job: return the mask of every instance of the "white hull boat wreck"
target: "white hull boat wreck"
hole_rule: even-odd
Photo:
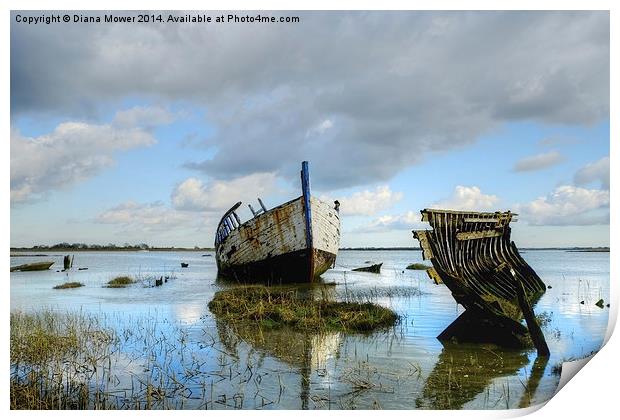
[[[242,223],[236,211],[243,203],[239,202],[224,214],[217,228],[215,238],[216,258],[219,276],[233,280],[269,283],[294,283],[311,282],[333,266],[339,248],[340,236],[339,201],[329,204],[311,196],[308,166],[308,162],[303,162],[301,174],[302,195],[275,208],[267,209],[259,197],[260,210],[256,211],[248,204],[253,215],[252,219]]]

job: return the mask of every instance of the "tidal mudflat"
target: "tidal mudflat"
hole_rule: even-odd
[[[556,387],[562,361],[583,357],[600,349],[607,326],[609,308],[594,305],[601,299],[609,302],[609,253],[571,253],[560,250],[529,250],[522,255],[550,287],[535,307],[552,354],[548,360],[537,359],[535,350],[509,350],[486,344],[440,343],[435,337],[461,313],[446,287],[433,284],[424,270],[406,270],[410,264],[423,262],[419,251],[340,251],[335,268],[323,275],[323,283],[304,291],[319,300],[381,305],[396,313],[398,321],[369,332],[334,328],[303,328],[259,322],[231,322],[230,318],[212,313],[208,306],[217,293],[239,286],[218,280],[215,259],[200,252],[76,252],[75,261],[87,271],[57,272],[55,268],[62,265],[62,254],[51,253],[45,258],[56,261],[51,270],[40,272],[11,272],[11,404],[13,408],[228,409],[447,409],[499,409],[523,407],[550,399]],[[380,274],[351,271],[369,261],[383,262]],[[108,287],[110,281],[124,275],[133,280],[121,288]],[[11,255],[11,266],[33,262],[35,257]],[[65,283],[78,283],[81,287],[53,289]]]

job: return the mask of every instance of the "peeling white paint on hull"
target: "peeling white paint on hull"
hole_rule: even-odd
[[[308,282],[319,276],[334,265],[339,246],[340,232],[339,214],[336,207],[310,196],[310,211],[306,212],[302,196],[259,215],[230,231],[222,242],[216,245],[216,258],[220,275],[234,279],[249,281],[286,283],[295,282]],[[310,213],[310,224],[306,223],[306,213]]]

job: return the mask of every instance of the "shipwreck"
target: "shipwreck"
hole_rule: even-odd
[[[541,355],[549,354],[549,350],[531,307],[546,290],[545,284],[520,255],[516,246],[510,239],[510,223],[517,215],[510,212],[476,212],[427,209],[421,211],[423,221],[429,223],[433,230],[413,230],[414,237],[418,239],[423,253],[423,259],[432,261],[433,269],[428,272],[435,283],[442,283],[449,288],[456,302],[464,307],[465,311],[437,337],[442,341],[451,340],[497,342],[503,345],[518,347],[534,344]],[[527,327],[521,322],[525,319]]]
[[[248,281],[272,283],[297,283],[310,282],[334,266],[340,240],[339,201],[330,204],[311,196],[308,163],[303,161],[301,173],[301,196],[268,210],[259,197],[260,209],[256,210],[249,204],[253,217],[243,224],[236,212],[242,203],[238,202],[223,215],[216,230],[215,239],[216,259],[219,277],[242,281]]]
[[[45,261],[43,262],[38,262],[25,264],[14,266],[10,268],[10,272],[19,271],[44,271],[49,269],[54,263],[50,261]]]

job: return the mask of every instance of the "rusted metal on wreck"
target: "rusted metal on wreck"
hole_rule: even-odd
[[[510,212],[476,212],[427,209],[421,211],[422,220],[429,223],[433,229],[413,231],[414,237],[419,240],[424,259],[431,261],[436,275],[450,290],[456,301],[467,310],[439,335],[439,340],[447,340],[455,337],[480,341],[499,341],[505,344],[518,346],[527,341],[528,329],[521,322],[524,316],[533,314],[529,305],[535,302],[546,290],[545,284],[520,255],[516,246],[510,238],[511,229],[509,225],[516,215]],[[535,325],[530,328],[530,335],[538,348],[538,340],[542,335]],[[525,299],[519,299],[520,291]],[[545,342],[542,352],[547,351]]]
[[[216,230],[215,243],[218,274],[222,277],[235,280],[273,283],[308,282],[319,276],[334,265],[339,246],[340,232],[339,206],[337,202],[331,205],[311,196],[307,162],[303,162],[301,171],[302,187],[302,196],[269,210],[259,198],[260,209],[255,210],[249,205],[254,217],[242,224],[236,212],[242,203],[238,202],[224,214]]]

